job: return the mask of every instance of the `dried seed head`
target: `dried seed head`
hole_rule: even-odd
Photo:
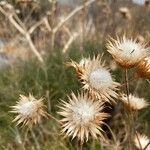
[[[131,14],[128,8],[126,7],[121,7],[119,10],[125,20],[126,19],[131,20]]]
[[[150,78],[150,57],[145,58],[144,60],[140,61],[138,65],[137,66],[137,75],[140,77],[146,78]]]
[[[145,6],[147,6],[148,7],[150,3],[150,1],[149,0],[145,0]]]
[[[110,38],[110,40],[108,40],[107,47],[108,51],[112,56],[118,64],[124,68],[131,68],[136,66],[139,62],[140,61],[144,59],[149,53],[147,48],[145,48],[145,44],[141,44],[135,40],[131,39],[127,39],[124,35],[122,39],[119,39],[117,36],[117,40]]]
[[[113,79],[110,72],[109,71],[105,66],[105,64],[106,63],[102,62],[101,57],[99,54],[97,57],[93,57],[93,59],[87,58],[89,59],[85,59],[84,63],[82,63],[80,62],[79,64],[75,62],[72,61],[71,63],[72,65],[75,69],[77,74],[81,81],[83,85],[83,89],[86,90],[88,90],[93,97],[110,102],[115,100],[113,99],[117,97],[117,92],[116,94],[115,90],[118,90],[119,83],[113,81]]]
[[[134,142],[136,147],[140,150],[142,146],[142,149],[144,149],[150,141],[150,140],[147,136],[143,135],[141,135],[138,133],[136,137],[135,135]],[[148,148],[147,146],[146,150],[150,150],[150,145],[148,145]],[[138,139],[137,137],[138,135]],[[139,142],[140,142],[140,143],[139,144]]]
[[[103,108],[104,108],[103,103],[99,101],[95,101],[85,93],[78,94],[78,96],[75,96],[74,92],[73,94],[72,92],[71,97],[68,97],[69,101],[68,102],[62,101],[62,102],[61,106],[59,106],[61,110],[62,111],[58,112],[64,118],[61,120],[62,124],[62,133],[65,133],[66,136],[71,136],[73,140],[76,136],[81,142],[85,142],[85,138],[87,142],[90,134],[93,138],[97,138],[99,136],[102,138],[104,138],[102,132],[104,132],[101,127],[102,123],[103,125],[103,120],[107,118],[109,115],[106,113],[102,112]]]
[[[129,97],[129,101],[128,103],[128,99],[126,95],[124,94],[121,95],[121,100],[129,110],[134,110],[132,111],[137,110],[139,110],[144,108],[148,106],[150,105],[143,99],[145,98],[142,98],[136,97],[130,94]]]
[[[30,93],[29,96],[30,97],[23,96],[25,95],[20,95],[20,99],[19,100],[15,106],[11,106],[13,110],[10,112],[14,113],[18,114],[17,115],[15,119],[12,121],[16,121],[17,123],[17,125],[22,124],[22,126],[27,126],[32,127],[33,124],[35,124],[41,120],[41,117],[46,117],[46,111],[45,113],[44,108],[43,99],[36,100]]]

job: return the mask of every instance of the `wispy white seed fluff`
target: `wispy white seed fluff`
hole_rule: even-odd
[[[21,107],[18,107],[18,113],[22,114],[24,116],[28,116],[33,113],[33,112],[37,110],[36,104],[34,102],[30,101],[29,102],[23,103]]]
[[[95,114],[95,110],[94,110],[95,108],[93,104],[92,106],[92,101],[87,101],[83,99],[81,99],[79,103],[75,103],[77,104],[73,107],[73,112],[74,112],[73,116],[73,120],[78,124],[79,123],[88,123],[89,121],[95,119],[93,118]]]
[[[89,82],[92,87],[98,90],[102,89],[103,87],[104,89],[111,86],[113,82],[111,75],[108,70],[104,69],[105,68],[101,68],[96,70],[95,70],[90,73],[89,78]]]

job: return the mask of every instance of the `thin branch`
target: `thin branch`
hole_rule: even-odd
[[[150,81],[147,79],[146,81],[150,84]]]
[[[51,119],[53,119],[58,123],[62,125],[62,122],[58,120],[58,119],[51,115],[52,114],[47,113],[47,117]]]
[[[44,19],[45,25],[50,33],[52,30],[49,23],[47,18]]]
[[[35,144],[37,150],[40,150],[40,146],[35,134],[32,129],[30,131]]]
[[[26,30],[25,24],[23,23],[17,15],[18,14],[14,14],[14,17],[21,27],[25,30]]]
[[[42,18],[42,19],[33,25],[28,31],[29,34],[33,33],[36,28],[40,26],[40,25],[44,23],[45,18]]]
[[[21,28],[18,23],[14,20],[13,16],[10,16],[8,17],[10,21],[14,26],[21,34],[25,35],[26,31]]]
[[[65,45],[62,51],[63,53],[67,53],[65,52],[67,51],[69,47],[72,43],[78,36],[80,34],[75,33],[77,34],[72,35],[68,41]]]
[[[59,29],[61,27],[71,18],[78,13],[78,12],[86,7],[87,7],[91,4],[97,0],[90,0],[86,2],[82,5],[80,6],[79,6],[75,9],[63,20],[53,29],[53,32],[56,33]]]
[[[22,28],[14,19],[12,14],[8,14],[0,5],[0,10],[3,15],[9,19],[9,20],[12,24],[20,33],[24,35],[25,33],[25,32]]]
[[[31,49],[37,57],[42,64],[44,62],[43,59],[40,54],[35,47],[33,43],[29,34],[27,32],[26,34],[26,38],[31,48]]]
[[[42,63],[44,62],[43,59],[38,51],[35,47],[31,39],[30,35],[27,31],[27,30],[22,28],[16,21],[13,17],[13,15],[12,14],[8,14],[0,5],[0,10],[3,14],[4,15],[7,17],[8,17],[9,20],[16,29],[24,36],[25,36],[26,40],[27,39],[29,46],[30,44],[31,49],[36,56],[37,56],[38,60]],[[19,21],[19,23],[20,21],[22,25],[23,24],[19,18],[18,17]],[[32,26],[31,28],[32,30],[31,31],[35,28],[32,29]]]

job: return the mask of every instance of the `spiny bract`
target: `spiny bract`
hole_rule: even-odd
[[[150,78],[150,57],[145,58],[144,60],[140,61],[137,67],[137,75],[140,77],[146,78]]]

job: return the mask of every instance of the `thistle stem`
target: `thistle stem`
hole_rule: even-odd
[[[130,135],[129,133],[128,144],[128,149],[132,149],[132,145],[131,142],[133,133],[132,130],[133,132],[132,128],[133,120],[132,119],[134,118],[132,118],[130,113],[132,112],[130,110],[128,113],[128,118],[127,122],[128,122],[129,131]],[[128,69],[125,69],[125,82],[126,92],[128,103],[128,105],[130,105],[129,94],[129,84],[128,73]]]
[[[29,128],[27,128],[25,132],[23,142],[22,144],[25,148],[25,145],[27,140],[27,136],[29,132]]]
[[[129,139],[129,150],[131,148],[132,150],[131,139],[132,141],[132,136],[135,132],[135,136],[136,136],[140,146],[140,149],[142,150],[142,148],[138,135],[134,125],[134,117],[131,111],[130,110],[128,118],[129,120],[128,119],[129,123],[129,130],[130,134]],[[130,105],[129,94],[129,84],[128,73],[128,69],[125,69],[125,81],[126,85],[125,83],[126,87],[126,91],[128,103],[128,105]]]
[[[126,91],[128,102],[129,105],[129,84],[128,73],[128,69],[125,69],[125,81]]]
[[[79,150],[83,150],[83,142],[80,142],[79,145]]]
[[[30,131],[35,144],[36,149],[39,150],[40,150],[40,146],[35,134],[31,128]]]
[[[62,122],[58,120],[58,119],[51,115],[52,114],[47,113],[47,117],[56,121],[57,123],[62,124]]]

